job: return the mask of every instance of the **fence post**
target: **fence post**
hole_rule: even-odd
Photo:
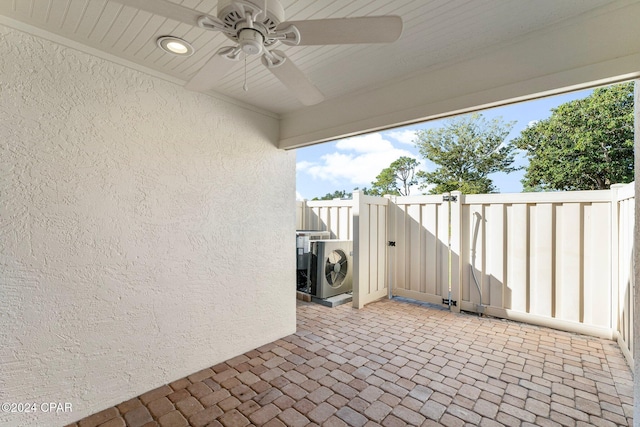
[[[635,208],[633,244],[633,256],[634,260],[633,265],[634,285],[640,283],[640,196],[640,156],[640,79],[635,79],[634,84],[634,142],[635,176],[634,191],[635,197],[634,204]],[[633,367],[634,371],[634,402],[640,402],[640,328],[634,328],[632,341],[633,345],[632,351],[634,363]],[[634,298],[631,302],[635,316],[640,316],[640,293],[634,290],[633,293]],[[640,420],[640,405],[635,404],[633,415],[635,421]]]
[[[360,258],[361,252],[360,237],[361,233],[360,226],[360,210],[361,206],[360,199],[360,191],[353,191],[352,219],[353,221],[353,266],[352,279],[353,283],[352,292],[352,297],[353,301],[351,305],[355,308],[360,309],[364,306],[362,295],[360,288]]]
[[[393,281],[395,270],[395,252],[396,236],[395,217],[396,203],[395,205],[396,196],[388,195],[383,196],[388,199],[386,221],[387,253],[387,279],[388,299],[393,299]]]
[[[619,331],[620,320],[619,281],[619,270],[620,266],[619,253],[619,235],[620,231],[619,216],[618,189],[625,186],[622,184],[615,184],[610,186],[611,198],[610,228],[611,244],[610,252],[611,254],[611,317],[611,328],[616,336]]]
[[[461,238],[461,224],[463,196],[459,191],[451,192],[450,215],[450,258],[450,272],[451,294],[451,299],[457,301],[457,305],[451,306],[451,310],[455,312],[460,312],[460,307],[462,303],[461,296],[462,279]]]
[[[301,200],[296,200],[296,230],[300,230],[304,229],[305,221],[305,216],[306,202],[305,200],[299,201]]]

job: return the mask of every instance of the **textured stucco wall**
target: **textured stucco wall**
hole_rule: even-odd
[[[71,402],[74,412],[55,416],[40,412],[24,415],[0,413],[0,425],[60,426],[295,331],[294,236],[295,154],[275,149],[279,126],[276,119],[226,103],[72,49],[0,26],[0,402]]]

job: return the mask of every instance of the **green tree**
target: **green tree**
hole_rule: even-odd
[[[492,181],[487,175],[497,172],[509,173],[518,169],[512,166],[516,148],[511,142],[504,142],[516,122],[503,122],[501,117],[491,120],[484,118],[481,114],[475,113],[448,120],[442,128],[418,131],[416,144],[422,156],[436,164],[436,170],[429,172],[420,171],[416,174],[423,188],[433,186],[429,191],[434,194],[457,191],[467,194],[489,193],[495,191]]]
[[[627,83],[596,89],[586,98],[565,103],[552,110],[552,115],[547,119],[540,121],[524,130],[514,142],[519,148],[526,151],[529,162],[523,181],[525,191],[608,189],[611,184],[632,182],[634,178],[634,120],[633,83]]]
[[[387,194],[405,196],[409,195],[411,186],[417,184],[415,177],[416,172],[415,170],[419,163],[416,159],[410,157],[402,156],[391,163],[389,167],[383,169],[372,183],[371,194],[381,196]]]
[[[403,156],[391,163],[390,167],[394,172],[396,178],[401,184],[399,191],[400,195],[405,196],[410,195],[410,186],[417,184],[417,180],[415,178],[416,170],[415,170],[418,165],[418,161],[416,159],[409,157]]]
[[[312,199],[313,201],[322,200],[344,199],[352,199],[352,194],[351,192],[347,193],[346,190],[337,190],[332,193],[328,193],[324,196],[320,197],[316,197]]]
[[[337,190],[332,193],[328,193],[321,197],[315,197],[311,200],[314,201],[325,200],[342,199],[344,200],[353,199],[353,192],[346,192],[346,190]],[[360,191],[361,194],[368,195],[379,195],[373,192],[366,187],[359,189],[359,187],[355,187],[352,191]]]
[[[361,194],[366,195],[377,195],[372,192],[372,190],[371,190],[366,187],[364,187],[361,189],[358,187],[356,187],[352,190],[355,191],[359,191]]]
[[[373,195],[381,196],[386,194],[393,195],[400,195],[397,185],[396,181],[396,177],[394,172],[391,167],[387,167],[380,172],[380,174],[376,176],[376,180],[372,182],[371,193]]]

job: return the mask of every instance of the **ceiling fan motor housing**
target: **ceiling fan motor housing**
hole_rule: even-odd
[[[243,51],[251,56],[262,52],[262,46],[269,47],[278,42],[277,39],[265,38],[269,31],[274,31],[279,24],[284,21],[285,17],[284,9],[278,0],[268,0],[266,18],[263,14],[261,18],[253,23],[253,32],[258,33],[260,38],[248,31],[247,24],[245,19],[234,5],[235,2],[247,10],[254,10],[254,17],[264,6],[264,0],[219,0],[217,17],[221,20],[229,27],[238,30],[236,34],[224,34],[230,39],[238,42],[241,46]],[[256,42],[260,43],[260,50],[255,53],[251,53],[245,49],[245,42],[248,50],[255,50]]]

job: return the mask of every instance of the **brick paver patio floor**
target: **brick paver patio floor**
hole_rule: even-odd
[[[630,370],[615,342],[508,321],[465,314],[454,314],[436,307],[395,299],[370,304],[361,311],[346,305],[331,309],[315,304],[298,302],[297,333],[149,392],[73,424],[78,427],[269,426],[427,426],[434,425],[457,426],[588,426],[632,425],[632,379]]]

